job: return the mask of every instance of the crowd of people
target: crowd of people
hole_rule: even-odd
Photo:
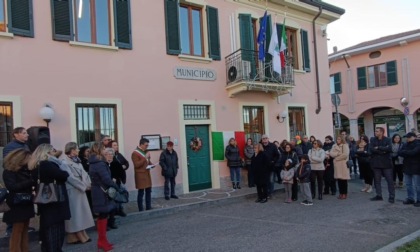
[[[112,200],[107,193],[108,189],[122,190],[127,179],[126,172],[130,165],[126,158],[119,152],[118,143],[107,136],[87,147],[80,147],[74,142],[68,142],[64,147],[64,152],[57,150],[50,144],[40,144],[32,153],[26,143],[29,138],[25,128],[19,127],[12,130],[13,140],[3,148],[4,165],[3,180],[9,192],[6,201],[11,210],[4,212],[3,220],[7,225],[7,233],[10,237],[9,251],[28,251],[28,232],[35,229],[29,226],[30,219],[39,214],[39,239],[42,251],[61,251],[67,233],[67,243],[72,244],[92,242],[85,230],[96,225],[98,237],[97,242],[98,250],[109,251],[114,248],[107,238],[107,230],[118,228],[115,222],[115,216],[126,217],[123,205]],[[285,203],[297,202],[299,187],[303,199],[301,204],[309,206],[313,204],[314,199],[322,200],[324,195],[336,195],[338,186],[338,199],[343,200],[348,198],[348,182],[353,174],[364,180],[364,185],[360,192],[370,193],[377,192],[372,201],[383,201],[381,183],[384,176],[388,186],[388,202],[395,203],[395,188],[406,186],[407,196],[402,204],[420,207],[420,142],[414,132],[409,132],[402,137],[396,134],[389,138],[384,135],[384,129],[378,126],[372,138],[362,135],[358,141],[343,131],[334,140],[332,136],[326,136],[323,142],[315,137],[297,136],[290,141],[285,140],[270,142],[268,135],[262,135],[260,142],[254,144],[252,139],[247,139],[243,158],[234,138],[231,138],[225,152],[233,189],[241,189],[241,167],[248,169],[248,186],[257,188],[257,203],[265,203],[271,198],[274,190],[274,183],[283,183],[285,188]],[[152,164],[148,149],[149,139],[141,138],[131,157],[134,168],[134,177],[137,194],[138,211],[152,210],[151,198],[152,184],[150,170],[157,164]],[[175,180],[179,167],[177,154],[173,148],[173,142],[169,141],[160,155],[159,164],[162,169],[161,173],[164,178],[164,196],[166,200],[176,199]],[[33,204],[33,196],[52,192],[37,191],[42,184],[53,184],[59,196],[54,202]]]
[[[285,188],[285,203],[290,203],[298,200],[298,192],[299,186],[303,198],[302,205],[313,205],[313,199],[323,200],[323,195],[336,195],[338,186],[338,199],[343,200],[348,199],[348,182],[352,175],[364,180],[364,185],[360,192],[371,193],[375,191],[376,195],[370,198],[371,201],[382,201],[383,197],[381,184],[383,176],[388,186],[388,203],[395,203],[395,188],[403,188],[405,183],[408,197],[402,202],[407,205],[411,204],[420,208],[420,143],[415,132],[409,132],[402,137],[398,134],[394,134],[391,138],[385,136],[385,129],[381,127],[376,127],[374,136],[369,139],[365,134],[357,141],[344,130],[334,139],[329,135],[324,138],[324,142],[314,136],[297,136],[290,141],[284,140],[280,143],[278,141],[270,142],[268,135],[262,135],[261,140],[255,144],[250,137],[246,142],[243,159],[235,139],[231,138],[225,150],[225,155],[230,171],[233,189],[240,189],[240,171],[243,166],[248,172],[248,186],[257,188],[257,203],[265,203],[270,199],[274,188],[274,183],[283,183]],[[406,137],[406,142],[401,141]]]
[[[39,240],[42,252],[54,252],[61,251],[67,234],[67,244],[74,244],[92,242],[85,230],[96,225],[98,235],[97,244],[98,250],[109,251],[113,249],[113,244],[107,240],[107,231],[118,228],[115,222],[115,215],[126,217],[122,204],[114,201],[107,193],[108,189],[113,188],[117,191],[122,191],[127,180],[126,171],[129,167],[129,163],[123,155],[119,152],[118,143],[107,136],[103,136],[100,142],[94,142],[91,147],[84,146],[79,148],[78,144],[74,142],[67,143],[64,147],[64,152],[57,150],[50,144],[39,144],[32,153],[27,144],[28,134],[25,128],[19,127],[13,130],[12,134],[13,140],[4,147],[3,152],[4,161],[2,178],[8,191],[6,202],[11,210],[4,212],[3,220],[7,225],[6,235],[10,236],[9,245],[9,251],[29,251],[28,240],[28,232],[35,229],[28,226],[35,214],[39,215]],[[151,167],[150,154],[147,150],[149,140],[142,137],[138,146],[132,153],[136,186],[138,190],[138,205],[139,211],[143,211],[143,195],[146,194],[146,210],[151,210],[151,182],[150,171]],[[175,193],[175,178],[178,168],[178,159],[172,142],[168,142],[166,150],[162,152],[159,163],[162,168],[162,174],[165,178],[165,199],[178,198]],[[34,205],[34,198],[43,197],[45,193],[49,201]],[[51,188],[50,184],[54,187],[51,191],[45,190]]]

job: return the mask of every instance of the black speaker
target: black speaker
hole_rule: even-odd
[[[49,144],[51,143],[50,138],[50,131],[48,127],[42,126],[33,126],[29,128],[28,127],[27,132],[29,135],[27,143],[31,152],[33,152],[39,145],[44,143]]]

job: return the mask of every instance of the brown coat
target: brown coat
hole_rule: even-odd
[[[334,158],[333,160],[334,166],[334,178],[337,179],[346,180],[350,180],[350,175],[349,170],[346,163],[349,158],[349,148],[348,144],[341,144],[340,146],[336,144],[335,143],[330,151],[330,156]]]
[[[135,150],[132,154],[131,158],[134,165],[135,181],[136,189],[144,189],[152,187],[152,183],[151,179],[150,170],[146,169],[147,165],[149,164],[148,160],[136,151]]]

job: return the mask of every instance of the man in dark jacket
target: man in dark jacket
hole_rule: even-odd
[[[301,145],[302,153],[304,154],[308,154],[309,150],[313,148],[312,144],[309,141],[309,139],[307,135],[304,135],[303,138]]]
[[[403,136],[407,138],[407,143],[405,143],[399,152],[398,155],[404,158],[403,160],[403,164],[404,180],[406,184],[407,192],[407,199],[403,201],[403,204],[413,204],[417,207],[420,207],[420,145],[420,141],[416,139],[416,133],[410,132]],[[416,197],[417,201],[415,201],[414,192],[414,187],[416,190]]]
[[[277,147],[274,143],[269,142],[269,138],[268,135],[262,135],[261,142],[263,146],[264,150],[265,153],[268,159],[270,171],[270,175],[268,185],[268,198],[270,198],[272,193],[273,193],[274,187],[274,177],[275,173],[274,172],[275,164],[280,157],[280,153]]]
[[[13,140],[6,145],[3,149],[3,157],[4,159],[7,155],[7,154],[14,150],[21,148],[26,149],[24,150],[29,150],[29,148],[26,143],[28,140],[29,135],[28,134],[25,128],[21,127],[16,127],[12,132]]]
[[[162,152],[160,156],[159,163],[162,169],[162,174],[165,178],[164,187],[164,195],[166,200],[169,200],[171,198],[178,199],[178,198],[175,193],[175,180],[179,166],[178,163],[178,159],[177,154],[173,149],[173,142],[169,141],[165,150],[163,151]],[[169,195],[169,182],[171,185],[171,192]]]
[[[391,156],[392,150],[392,143],[390,138],[384,136],[384,128],[378,126],[375,130],[375,136],[370,139],[369,147],[369,151],[371,156],[370,163],[372,169],[374,173],[374,179],[376,192],[376,196],[370,199],[373,201],[379,201],[383,200],[382,194],[381,183],[382,176],[384,176],[387,182],[388,186],[389,197],[388,201],[391,203],[395,203],[395,188],[393,182],[393,168]]]

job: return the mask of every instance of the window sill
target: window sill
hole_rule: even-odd
[[[190,62],[205,63],[209,63],[213,61],[211,58],[197,57],[198,56],[185,55],[179,54],[178,57],[181,60]]]
[[[14,36],[13,33],[4,32],[0,32],[0,37],[9,38],[11,39],[15,37]]]
[[[307,72],[303,70],[298,69],[294,69],[294,73],[302,74],[306,74]]]
[[[114,51],[118,51],[119,48],[114,46],[110,46],[94,44],[87,43],[74,41],[70,41],[69,43],[71,46],[88,47],[97,49],[101,49]]]

